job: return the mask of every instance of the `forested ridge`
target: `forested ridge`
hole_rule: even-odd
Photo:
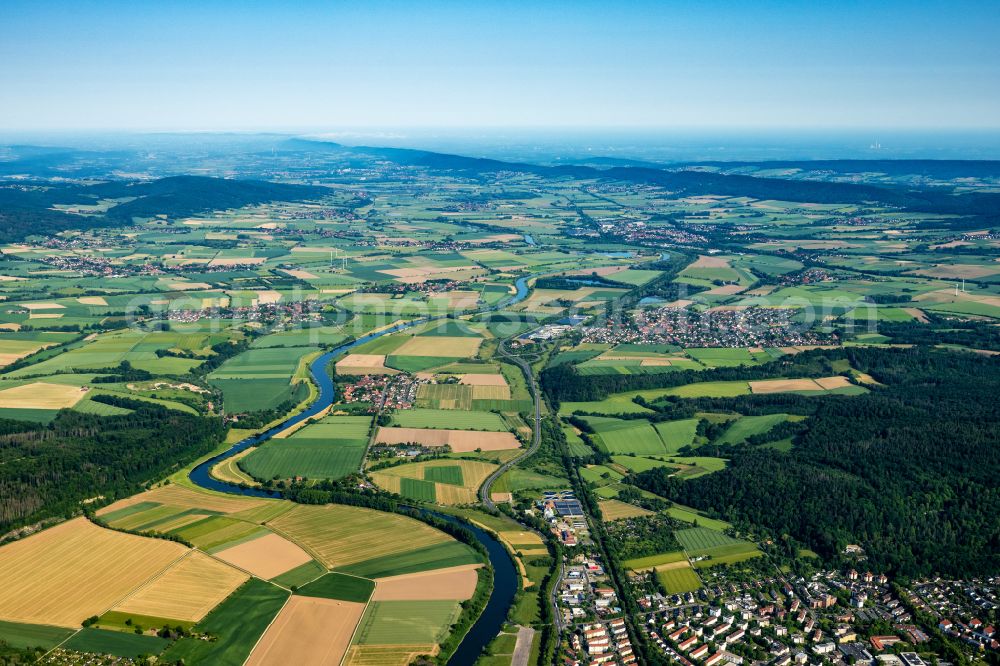
[[[18,421],[0,420],[0,532],[45,518],[64,514],[77,508],[81,500],[103,495],[110,498],[139,490],[141,483],[161,476],[177,465],[183,464],[212,450],[224,438],[225,428],[220,419],[201,417],[166,409],[151,403],[101,396],[106,401],[134,411],[124,415],[100,416],[63,410],[50,425],[42,425]]]
[[[1000,427],[1000,359],[924,348],[902,349],[849,348],[845,352],[853,365],[887,385],[863,396],[822,400],[789,454],[750,446],[736,452],[726,470],[693,480],[679,481],[661,469],[641,473],[632,480],[643,488],[716,515],[765,528],[777,535],[789,534],[827,557],[837,557],[847,543],[859,543],[866,549],[871,567],[907,576],[941,574],[961,577],[1000,571],[1000,461],[997,438]]]

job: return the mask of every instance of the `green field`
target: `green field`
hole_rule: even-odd
[[[428,481],[448,484],[460,486],[464,485],[463,473],[461,467],[457,465],[449,465],[447,466],[429,466],[424,469],[424,479]]]
[[[672,563],[685,561],[686,557],[683,551],[675,551],[673,552],[663,553],[639,558],[629,559],[621,563],[628,569],[637,570],[646,569]]]
[[[788,415],[779,413],[757,416],[743,416],[733,423],[714,443],[719,444],[739,444],[745,441],[748,437],[768,432],[774,427],[788,419]]]
[[[302,437],[292,437],[284,439],[274,439],[262,445],[239,461],[239,467],[257,479],[268,480],[276,477],[284,479],[299,476],[311,479],[338,479],[360,470],[368,440],[341,440],[309,439]]]
[[[299,588],[295,593],[304,596],[318,597],[362,603],[367,603],[375,586],[375,582],[367,579],[338,573],[329,573]]]
[[[663,442],[666,453],[670,454],[674,454],[678,452],[680,448],[691,445],[695,437],[699,420],[697,419],[685,419],[676,421],[667,421],[656,423],[653,426],[658,433]]]
[[[657,455],[665,453],[665,448],[661,439],[657,432],[647,421],[641,420],[622,421],[618,424],[603,423],[594,427],[598,431],[597,442],[603,443],[604,447],[609,453],[618,454]]]
[[[438,643],[443,639],[452,623],[456,620],[460,611],[459,603],[452,601],[377,601],[369,605],[358,627],[354,643],[364,645],[403,644],[431,644]]]
[[[481,562],[478,554],[465,544],[455,541],[450,541],[406,552],[383,556],[339,567],[339,571],[366,578],[378,578]]]
[[[696,591],[702,587],[702,583],[696,572],[690,566],[682,568],[663,570],[657,570],[657,577],[669,594],[682,594]]]
[[[275,583],[285,587],[301,586],[314,580],[325,574],[327,569],[314,560],[313,560],[280,575],[270,580]]]
[[[731,527],[731,525],[725,521],[709,518],[694,509],[677,504],[674,504],[666,510],[671,517],[684,522],[693,523],[697,522],[698,526],[716,530],[723,531]]]
[[[257,411],[274,408],[296,395],[296,387],[291,381],[302,357],[318,349],[314,347],[275,347],[250,349],[228,360],[209,375],[209,382],[223,392],[225,409],[231,412]]]
[[[237,590],[218,606],[204,619],[196,625],[196,631],[202,632],[216,636],[216,640],[211,642],[192,638],[183,638],[174,643],[163,655],[162,660],[172,662],[183,659],[185,663],[202,663],[217,666],[241,666],[267,627],[283,606],[289,593],[267,582],[252,578]]]
[[[418,408],[396,411],[392,416],[392,425],[402,427],[469,430],[493,431],[500,432],[507,430],[506,424],[498,414],[484,411],[466,411]]]
[[[60,643],[73,634],[75,630],[53,626],[28,624],[0,621],[0,640],[16,648],[38,648],[49,649]]]
[[[437,498],[435,484],[431,481],[406,477],[400,478],[400,494],[404,496],[418,501],[435,502]]]
[[[119,657],[134,658],[144,655],[157,655],[167,647],[168,641],[162,638],[131,633],[90,628],[84,628],[65,642],[62,646],[68,649],[83,652],[113,655]]]
[[[417,406],[427,408],[456,410],[472,410],[472,400],[473,391],[471,386],[458,384],[428,384],[420,386],[417,396]]]

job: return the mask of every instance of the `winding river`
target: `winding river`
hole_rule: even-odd
[[[420,324],[446,317],[436,316],[411,321],[373,333],[324,353],[310,363],[309,370],[318,391],[318,397],[305,410],[286,419],[266,431],[240,441],[231,447],[194,467],[189,476],[192,482],[201,487],[218,492],[256,497],[281,498],[281,493],[257,488],[245,488],[213,478],[209,471],[216,465],[250,447],[258,445],[272,438],[275,434],[314,416],[333,404],[335,397],[334,384],[329,368],[333,359],[344,352],[378,338]],[[486,531],[459,521],[453,517],[425,510],[435,517],[459,524],[471,531],[487,551],[494,573],[494,583],[491,595],[483,612],[468,632],[449,661],[449,666],[472,666],[489,642],[501,631],[517,589],[518,576],[511,558],[501,543]],[[527,281],[537,276],[520,277],[515,283],[516,294],[491,307],[482,309],[480,313],[498,310],[523,300],[529,292]]]

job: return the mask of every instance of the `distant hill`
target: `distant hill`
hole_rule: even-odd
[[[617,166],[601,169],[581,164],[550,166],[471,157],[413,149],[363,146],[347,146],[326,142],[297,139],[286,144],[289,149],[306,152],[319,151],[386,160],[400,165],[422,167],[438,171],[457,172],[472,177],[507,171],[530,173],[545,177],[608,180],[658,185],[680,196],[716,195],[739,196],[809,203],[884,204],[918,212],[933,212],[969,215],[995,215],[1000,208],[1000,195],[990,194],[954,195],[950,189],[918,190],[872,185],[708,172],[690,169],[695,163],[675,167]],[[827,161],[775,162],[702,162],[697,165],[739,166],[758,165],[762,168],[785,168],[822,169],[834,164],[841,170],[860,169],[883,172],[887,169],[899,169],[898,173],[913,173],[918,167],[929,173],[935,160],[891,161],[831,160]],[[959,165],[972,165],[987,174],[1000,162],[943,161],[936,173],[960,172]]]
[[[196,176],[178,176],[149,181],[116,181],[87,186],[20,183],[14,186],[0,187],[0,241],[7,242],[21,240],[31,234],[52,234],[65,230],[130,224],[133,218],[163,215],[174,218],[274,201],[301,201],[319,198],[328,192],[325,188],[250,180],[237,180]],[[52,208],[55,204],[87,204],[100,199],[135,198],[114,206],[103,215],[83,216],[61,212]]]

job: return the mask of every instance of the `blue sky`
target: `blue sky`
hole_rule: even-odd
[[[0,129],[228,129],[328,129],[364,127],[947,128],[995,128],[1000,126],[1000,15],[996,2],[851,2],[453,2],[352,2],[183,0],[115,2],[3,0],[0,11]]]

